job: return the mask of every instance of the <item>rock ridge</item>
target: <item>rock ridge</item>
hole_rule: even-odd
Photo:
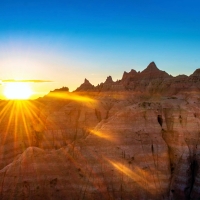
[[[108,76],[105,82],[100,84],[96,86],[90,85],[89,81],[85,81],[82,85],[75,90],[76,91],[87,92],[85,91],[96,92],[105,92],[130,91],[130,90],[138,93],[143,93],[143,95],[161,94],[162,95],[175,95],[179,93],[189,92],[191,88],[199,88],[200,76],[200,69],[198,69],[192,74],[189,77],[185,75],[181,75],[174,77],[170,75],[166,72],[161,70],[156,66],[155,62],[151,62],[142,72],[138,72],[133,69],[129,72],[124,72],[121,80],[114,82],[111,76]]]

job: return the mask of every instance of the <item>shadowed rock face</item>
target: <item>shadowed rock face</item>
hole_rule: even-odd
[[[68,93],[68,90],[57,90],[44,97],[34,101],[0,101],[0,107],[1,111],[0,116],[0,199],[72,199],[76,200],[83,199],[162,199],[200,199],[200,173],[199,169],[200,163],[200,143],[199,138],[200,128],[200,96],[198,90],[200,84],[197,79],[190,78],[199,74],[195,73],[189,77],[182,75],[174,78],[156,68],[155,63],[151,63],[141,74],[135,71],[124,73],[122,81],[114,82],[110,76],[105,83],[96,87],[101,88],[98,92],[94,89],[88,90],[91,85],[87,79],[79,92]],[[126,84],[131,83],[138,84],[134,89],[128,90]],[[120,90],[113,89],[112,84],[120,85],[121,83],[125,84]],[[168,91],[164,88],[168,84]]]

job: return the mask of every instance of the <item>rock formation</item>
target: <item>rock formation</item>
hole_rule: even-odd
[[[199,68],[190,76],[181,75],[174,77],[158,69],[153,62],[144,71],[140,72],[133,70],[124,73],[122,79],[115,82],[110,75],[104,83],[94,87],[87,79],[76,91],[70,93],[66,88],[52,92],[42,98],[32,101],[0,101],[0,199],[4,200],[9,199],[70,199],[74,200],[95,199],[123,199],[127,200],[134,199],[156,199],[175,200],[200,199],[200,92]]]
[[[84,91],[92,90],[94,87],[87,79],[85,79],[83,84],[81,84],[81,86],[76,89],[77,92]]]

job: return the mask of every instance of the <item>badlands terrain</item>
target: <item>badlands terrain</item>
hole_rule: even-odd
[[[138,200],[143,199],[162,200],[177,200],[200,199],[200,76],[200,68],[189,76],[181,75],[174,77],[165,72],[158,69],[153,61],[141,72],[134,71],[124,72],[122,79],[114,82],[109,75],[104,83],[94,86],[86,79],[74,92],[68,92],[68,88],[58,89],[39,99],[26,101],[0,101],[0,199],[31,200],[64,200]]]

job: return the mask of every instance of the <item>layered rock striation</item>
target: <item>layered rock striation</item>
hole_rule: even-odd
[[[95,87],[87,80],[75,91],[70,93],[66,87],[51,92],[46,96],[37,100],[20,102],[10,101],[1,101],[0,126],[0,199],[66,199],[82,200],[87,199],[153,199],[168,199],[200,199],[200,139],[200,118],[199,69],[190,76],[181,75],[174,77],[158,69],[153,62],[143,71],[139,73],[132,69],[129,73],[124,72],[122,79],[116,82],[109,76],[105,82]]]

